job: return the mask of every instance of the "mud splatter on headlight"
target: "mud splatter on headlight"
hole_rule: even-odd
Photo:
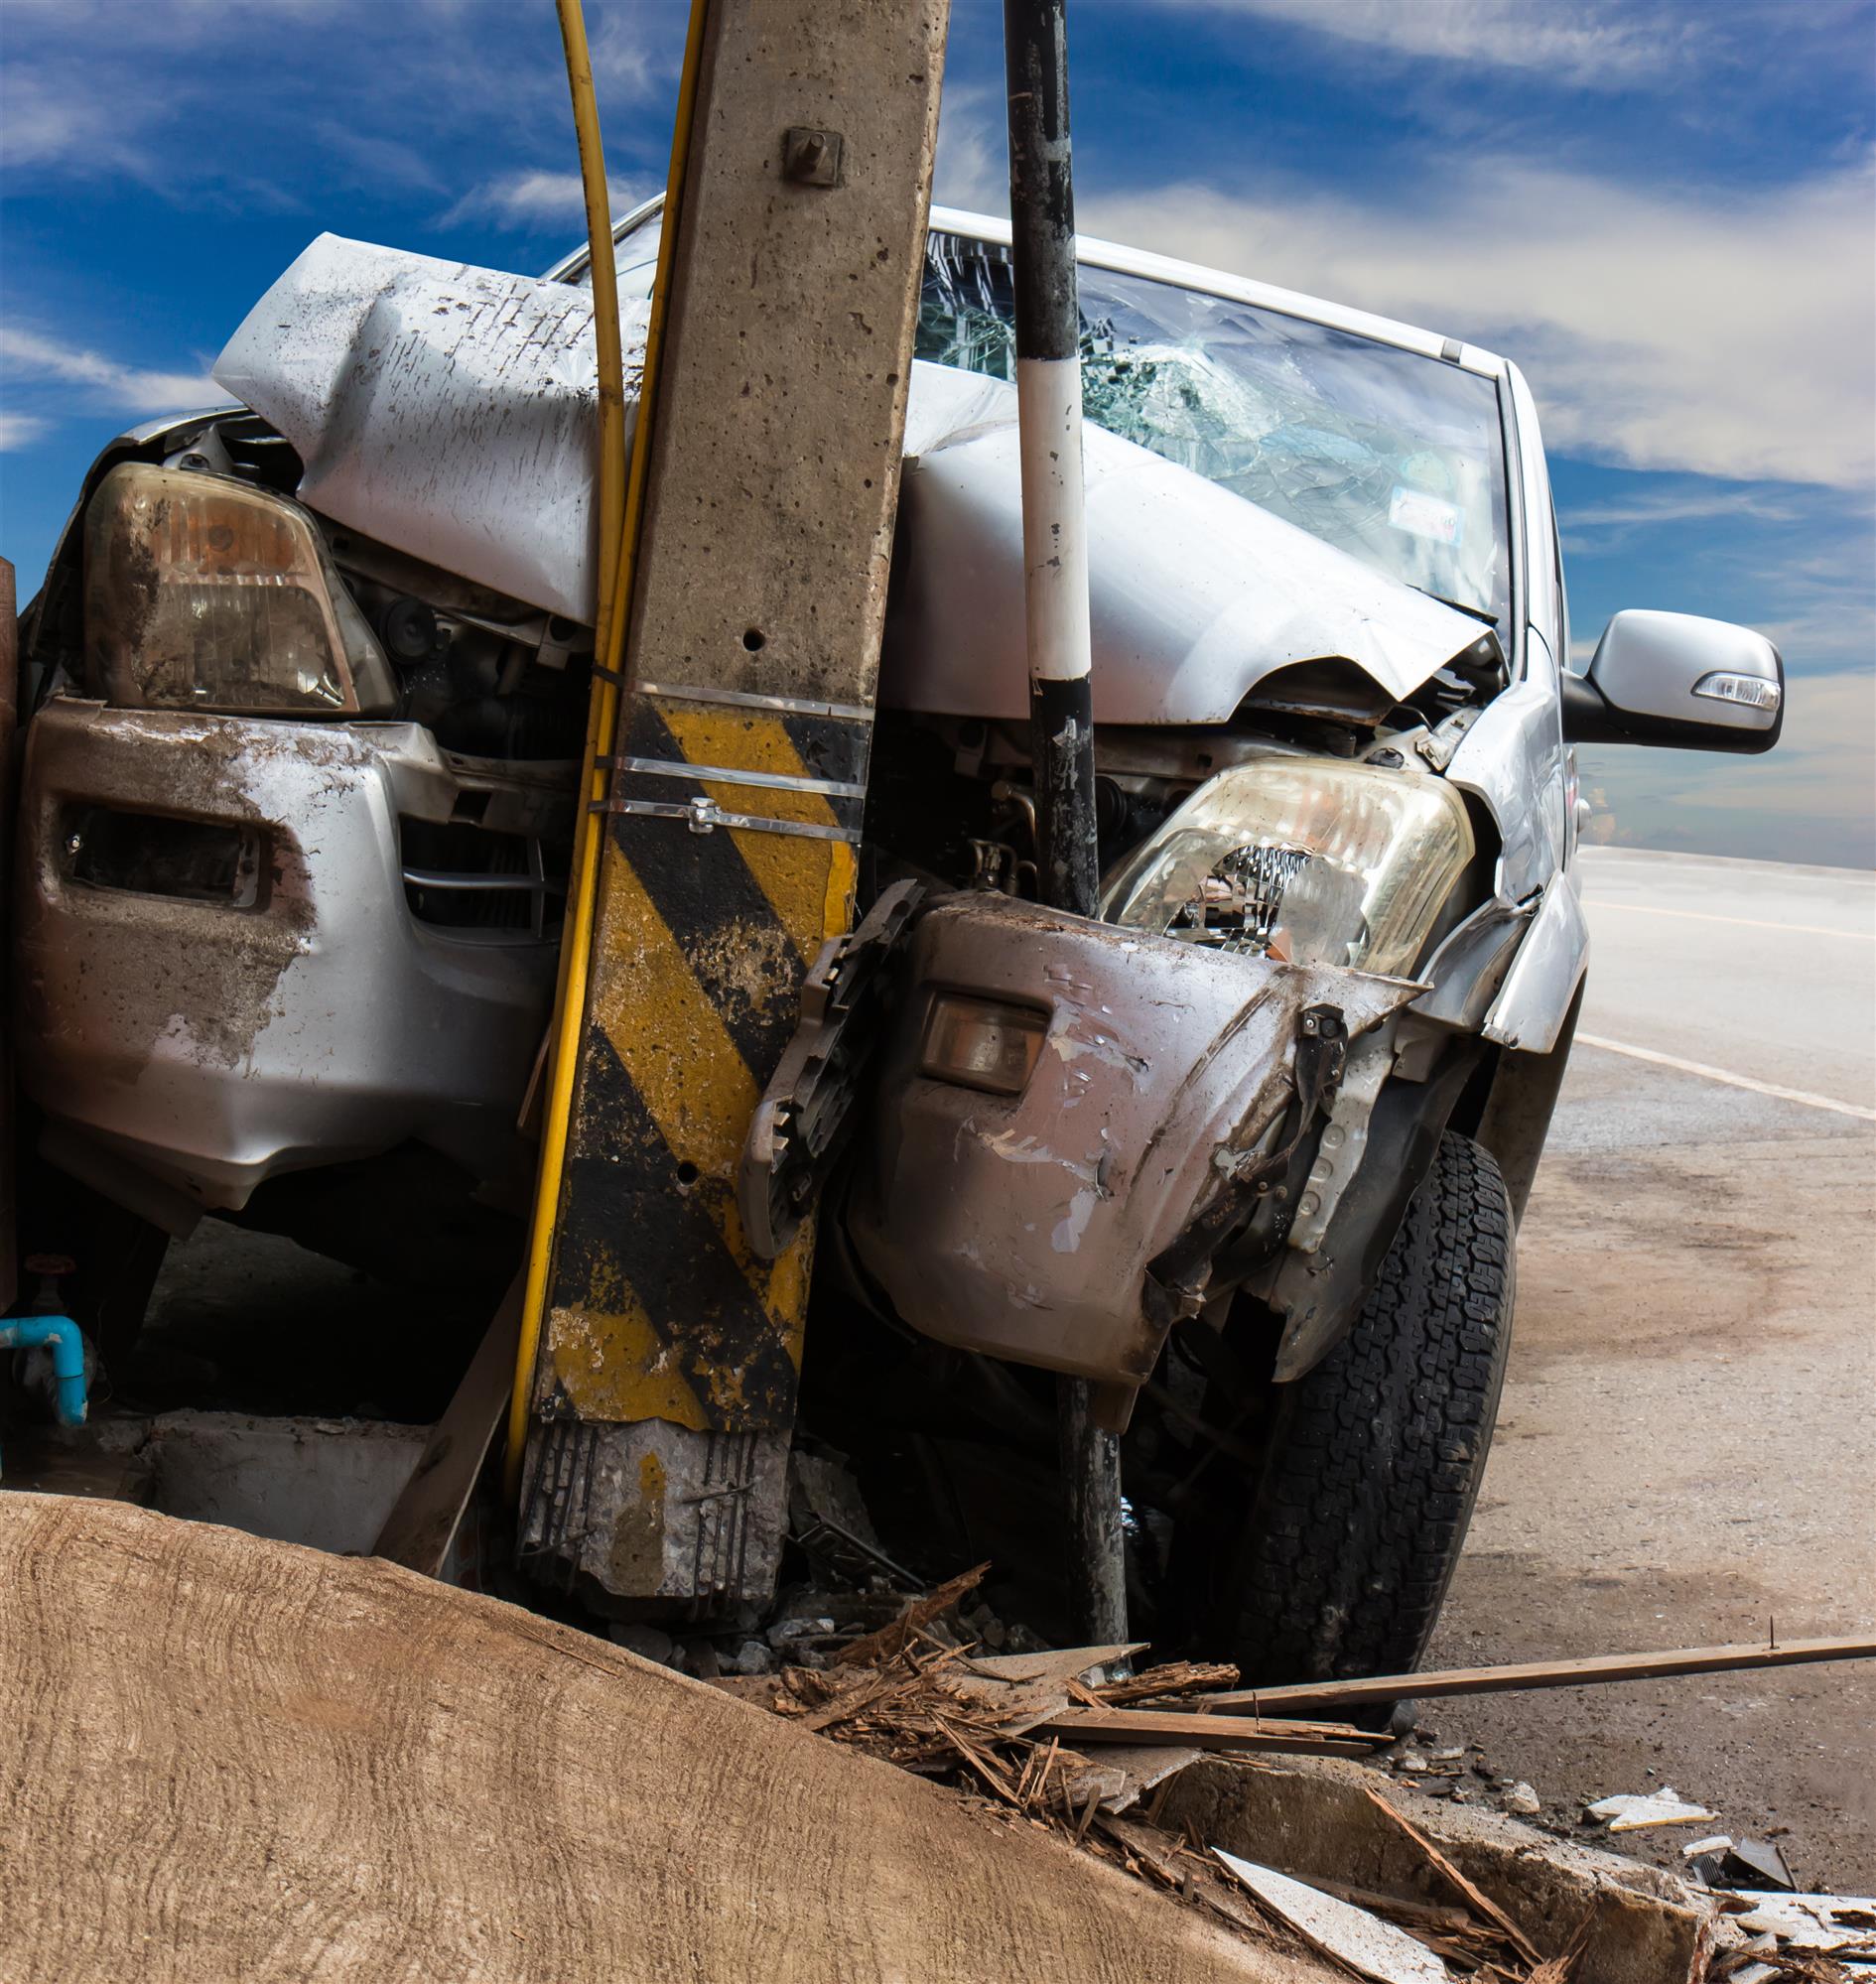
[[[387,713],[396,702],[389,664],[329,560],[306,511],[278,495],[226,476],[127,463],[109,471],[92,498],[85,524],[84,634],[88,685],[113,706],[256,715],[338,716]]]
[[[1398,976],[1411,970],[1442,904],[1476,850],[1464,803],[1446,781],[1426,773],[1321,759],[1284,757],[1252,761],[1224,770],[1197,791],[1110,876],[1104,891],[1102,914],[1110,921],[1227,950]]]

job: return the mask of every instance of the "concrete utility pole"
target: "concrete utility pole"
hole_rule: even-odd
[[[1094,781],[1090,606],[1083,490],[1080,335],[1067,73],[1065,0],[1005,0],[1005,21],[1027,638],[1040,893],[1049,905],[1089,918],[1098,914],[1098,858]],[[1059,1386],[1060,1444],[1071,1545],[1071,1591],[1079,1630],[1091,1644],[1127,1638],[1119,1439],[1095,1424],[1093,1389],[1084,1379],[1063,1378]]]
[[[811,1224],[773,1263],[755,1256],[737,1212],[737,1174],[751,1114],[795,1027],[806,963],[851,921],[948,16],[947,0],[696,0],[661,264],[666,314],[649,419],[634,437],[635,538],[619,719],[598,742],[600,838],[582,997],[560,1016],[578,1040],[570,1098],[546,1124],[542,1234],[552,1244],[522,1335],[539,1334],[526,1405],[519,1547],[528,1563],[597,1597],[709,1610],[771,1596],[786,1517],[786,1477],[809,1284]]]

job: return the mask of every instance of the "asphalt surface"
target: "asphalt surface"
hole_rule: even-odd
[[[1876,1611],[1876,874],[1595,849],[1582,866],[1594,950],[1577,1046],[1521,1237],[1519,1311],[1498,1432],[1468,1542],[1428,1663],[1444,1665],[1872,1631]],[[1585,1799],[1669,1786],[1716,1812],[1715,1824],[1621,1835],[1620,1847],[1674,1865],[1685,1841],[1713,1831],[1775,1839],[1803,1881],[1856,1893],[1876,1889],[1876,1662],[1426,1704],[1441,1745],[1477,1744],[1487,1770],[1534,1786],[1552,1824],[1578,1819]]]

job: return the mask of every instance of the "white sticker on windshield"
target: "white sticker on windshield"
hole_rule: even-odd
[[[1389,518],[1391,526],[1418,537],[1456,546],[1461,541],[1464,518],[1458,506],[1428,492],[1398,485],[1392,491]]]

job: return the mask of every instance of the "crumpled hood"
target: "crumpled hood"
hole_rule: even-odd
[[[1260,679],[1292,663],[1338,657],[1354,662],[1400,702],[1481,637],[1481,623],[1396,581],[1196,473],[1090,423],[1083,428],[1096,716],[1109,725],[1225,723]],[[1028,713],[1016,398],[1013,385],[920,362],[913,367],[900,511],[880,691],[881,701],[937,714],[1016,719]]]
[[[290,440],[306,464],[299,497],[322,515],[512,597],[592,626],[597,583],[596,446],[597,362],[591,294],[586,290],[396,251],[324,233],[307,248],[255,306],[214,363],[213,378]],[[622,311],[627,354],[642,354],[647,309],[641,304]],[[627,396],[635,399],[637,374],[628,357]]]
[[[596,355],[589,291],[327,236],[318,237],[259,301],[216,361],[213,377],[292,442],[306,465],[299,496],[322,515],[528,603],[592,625],[597,569],[594,459]],[[1291,663],[1340,656],[1401,700],[1479,638],[1479,625],[1184,468],[1091,425],[1085,444],[1097,718],[1112,725],[1225,722],[1261,678]],[[1015,392],[1004,382],[921,362],[913,365],[905,442],[906,463],[880,689],[881,701],[940,714],[1021,719],[1027,710]],[[635,395],[647,306],[623,305],[628,400]]]

